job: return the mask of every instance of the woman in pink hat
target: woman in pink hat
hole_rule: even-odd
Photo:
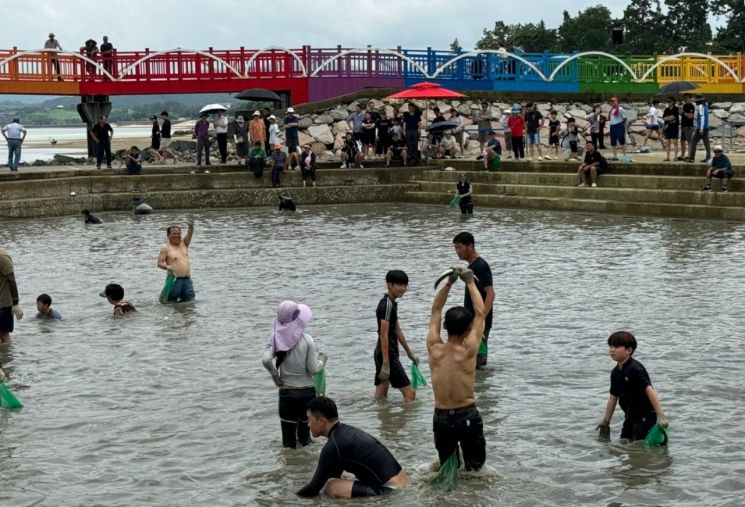
[[[272,333],[269,338],[267,347],[262,357],[262,362],[279,389],[279,414],[284,447],[296,448],[298,441],[302,447],[308,445],[311,441],[306,412],[307,403],[316,397],[312,375],[319,372],[325,367],[327,356],[323,353],[316,354],[313,338],[303,331],[311,320],[312,312],[308,306],[290,301],[284,301],[279,305]]]

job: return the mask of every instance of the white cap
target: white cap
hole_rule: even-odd
[[[271,115],[267,118],[271,120],[272,119],[276,120],[276,116],[275,115]]]
[[[295,111],[293,107],[289,107],[287,110],[287,113],[294,113]]]
[[[715,145],[713,148],[714,151],[723,151],[723,147],[720,145]]]
[[[260,116],[261,114],[257,109],[255,112],[254,110],[253,116]]]
[[[510,113],[510,114],[512,113],[512,109],[510,108],[504,108],[503,111],[503,113]]]

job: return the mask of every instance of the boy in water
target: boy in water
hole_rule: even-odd
[[[630,332],[620,331],[612,334],[608,339],[609,351],[610,358],[617,362],[617,366],[611,372],[610,394],[603,419],[596,428],[599,432],[600,437],[606,439],[610,437],[610,422],[617,404],[620,405],[625,414],[621,435],[621,439],[638,440],[643,440],[656,422],[663,429],[667,428],[669,423],[646,370],[643,365],[632,357],[637,345],[635,337]]]
[[[36,301],[37,307],[38,312],[36,318],[45,319],[62,319],[61,314],[55,310],[51,308],[52,298],[46,294],[42,294],[37,297]]]
[[[398,344],[401,344],[410,360],[417,364],[419,363],[417,356],[413,354],[401,329],[398,321],[396,300],[402,297],[407,290],[408,282],[408,275],[402,270],[393,270],[388,272],[386,276],[387,292],[379,302],[376,312],[378,339],[374,353],[374,359],[376,368],[375,379],[375,398],[386,398],[391,385],[402,392],[405,402],[413,401],[416,395],[408,377],[399,359],[399,351]]]
[[[131,312],[136,312],[136,307],[124,299],[124,290],[119,284],[108,284],[104,291],[100,293],[100,297],[106,297],[110,304],[114,305],[114,310],[113,314],[115,317],[124,315]]]

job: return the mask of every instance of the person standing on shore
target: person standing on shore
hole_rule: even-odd
[[[151,133],[151,144],[150,148],[155,152],[160,151],[161,141],[161,133],[160,128],[157,117],[153,115],[150,118],[152,124]]]
[[[474,272],[477,279],[477,287],[485,308],[485,320],[481,344],[478,351],[476,369],[484,369],[487,363],[488,347],[487,343],[492,325],[493,307],[495,297],[492,274],[489,264],[479,255],[475,248],[475,240],[472,234],[468,232],[460,232],[453,240],[454,249],[460,260],[468,261],[468,269]],[[464,307],[473,314],[474,310],[473,296],[467,290],[464,301]]]
[[[270,119],[273,115],[271,113],[271,109],[266,106],[263,110],[263,119],[265,135],[264,138],[265,149],[266,153],[270,153],[272,144],[270,140],[270,131],[271,123]]]
[[[113,129],[107,120],[107,116],[100,116],[98,123],[91,128],[90,133],[96,145],[96,168],[100,169],[103,158],[105,153],[107,168],[112,169],[111,163],[112,159],[111,146],[111,140],[113,137]]]
[[[48,39],[45,41],[44,48],[47,49],[56,49],[63,52],[63,49],[56,38],[54,33],[49,33]],[[53,52],[50,61],[51,65],[54,69],[57,75],[57,81],[64,81],[60,74],[60,69],[59,62],[57,58]],[[51,75],[51,68],[50,73]]]
[[[474,272],[469,269],[454,268],[445,285],[436,295],[432,307],[427,338],[427,345],[435,404],[433,427],[435,444],[441,466],[455,454],[460,464],[458,449],[460,445],[466,470],[481,470],[486,460],[486,444],[483,432],[483,422],[476,405],[474,390],[476,360],[484,328],[485,306],[475,280]],[[451,307],[442,318],[442,311],[452,286],[459,277],[466,285],[466,292],[472,302],[472,310],[459,306]],[[441,339],[441,326],[443,322],[448,336],[446,343]]]
[[[7,142],[8,146],[8,166],[11,172],[17,172],[20,161],[21,155],[22,144],[27,134],[27,130],[20,124],[20,118],[14,118],[11,123],[2,128],[0,131]]]
[[[617,145],[620,144],[623,156],[626,156],[626,126],[627,120],[626,115],[617,97],[613,96],[610,100],[609,122],[610,124],[610,138],[612,154],[612,161],[618,161],[617,149]]]
[[[211,165],[210,160],[210,153],[209,124],[206,113],[202,113],[195,125],[193,137],[197,139],[197,167],[202,165],[202,153],[204,150],[205,158],[205,163],[207,166]]]
[[[265,151],[266,149],[266,129],[260,112],[257,110],[253,112],[252,118],[249,122],[249,141],[253,146],[258,140],[261,144]]]
[[[167,111],[162,111],[160,114],[162,122],[160,129],[160,155],[165,159],[169,157],[173,158],[175,164],[178,158],[175,152],[170,148],[171,140],[171,121]]]
[[[217,117],[213,123],[217,142],[221,160],[221,164],[225,164],[227,162],[227,158],[228,150],[227,152],[228,130],[228,120],[224,111],[217,111]]]
[[[181,237],[181,228],[175,225],[167,227],[168,242],[161,247],[157,264],[159,268],[167,271],[169,275],[174,277],[172,286],[167,297],[167,302],[186,302],[194,300],[195,296],[190,270],[189,247],[194,233],[194,217],[190,216],[185,220],[189,228],[186,237]]]
[[[19,297],[12,260],[8,253],[0,246],[0,344],[10,343],[11,338],[10,334],[14,329],[14,320],[21,320],[24,315],[19,305]]]

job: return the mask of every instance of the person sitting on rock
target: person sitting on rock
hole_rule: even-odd
[[[591,174],[592,188],[597,187],[597,176],[603,174],[608,170],[608,165],[607,161],[600,153],[590,141],[585,144],[585,155],[583,163],[579,166],[577,174],[578,176],[578,187],[587,187],[587,175]]]
[[[460,151],[458,143],[451,130],[447,130],[444,135],[439,144],[438,149],[438,158],[455,158],[460,155]]]
[[[353,168],[357,163],[361,169],[365,167],[361,163],[364,157],[361,148],[360,143],[353,138],[353,134],[347,131],[345,138],[343,146],[342,146],[340,155],[342,163],[341,168]]]
[[[253,173],[256,178],[261,178],[266,165],[266,153],[263,146],[263,139],[258,139],[254,141],[253,146],[249,152],[247,158],[247,166]]]
[[[137,146],[132,146],[129,150],[124,153],[124,161],[126,165],[128,175],[138,175],[141,173],[142,165],[141,156],[141,152]]]
[[[727,192],[729,181],[733,175],[733,169],[729,158],[723,153],[723,149],[721,145],[716,145],[714,148],[714,155],[711,160],[711,164],[706,174],[706,183],[702,191],[710,191],[711,187],[712,177],[720,179],[721,185],[721,192]]]
[[[408,153],[407,144],[400,133],[394,131],[392,138],[391,144],[388,149],[386,155],[386,167],[390,167],[392,159],[399,159],[403,160],[403,164],[406,168],[408,161]]]

